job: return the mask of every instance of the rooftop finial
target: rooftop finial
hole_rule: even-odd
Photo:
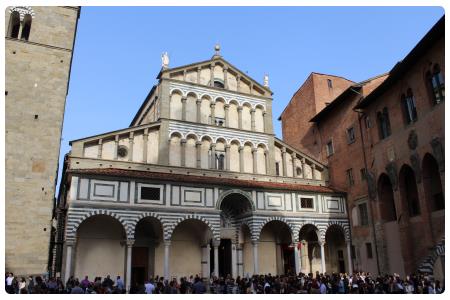
[[[162,68],[164,69],[168,69],[169,67],[169,57],[167,52],[163,52],[165,53],[162,53],[161,57],[162,63]]]
[[[214,48],[215,50],[215,56],[220,56],[220,44],[218,43],[217,42]]]
[[[266,87],[269,87],[269,78],[268,74],[265,74],[264,76],[264,80],[262,81],[264,81],[263,85]]]

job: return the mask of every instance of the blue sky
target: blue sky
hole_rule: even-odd
[[[273,115],[275,134],[281,138],[281,125],[277,119],[292,96],[312,71],[342,76],[354,81],[361,81],[389,70],[408,53],[445,12],[441,7],[82,7],[79,21],[63,128],[60,167],[64,154],[71,150],[68,141],[127,127],[151,88],[157,82],[156,77],[161,67],[161,52],[168,51],[170,58],[170,68],[212,58],[214,45],[220,42],[222,57],[261,83],[265,72],[270,75],[270,86],[273,92]]]

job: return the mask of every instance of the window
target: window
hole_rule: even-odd
[[[223,88],[224,88],[224,83],[218,80],[214,80],[214,87]]]
[[[120,157],[123,158],[127,156],[128,152],[128,148],[126,146],[122,145],[120,145],[117,150],[117,154],[119,158]]]
[[[367,204],[365,203],[363,203],[358,205],[359,211],[359,215],[360,225],[363,226],[368,226],[368,217]]]
[[[372,257],[373,259],[372,247],[371,243],[366,243],[366,248],[367,258],[371,259]]]
[[[276,175],[279,176],[280,174],[280,170],[279,166],[280,168],[279,162],[277,162],[275,163]]]
[[[298,167],[297,166],[296,171],[297,176],[300,176],[302,173],[302,171],[300,167]]]
[[[215,125],[217,126],[221,126],[221,127],[225,126],[225,119],[223,118],[215,117]]]
[[[391,131],[390,124],[388,109],[384,106],[383,110],[377,113],[377,119],[379,132],[379,136],[381,140],[386,138],[391,135]]]
[[[314,203],[313,198],[302,198],[300,199],[301,208],[313,209],[314,207]]]
[[[365,125],[367,129],[372,127],[371,121],[369,116],[366,116],[365,119]]]
[[[19,33],[20,29],[20,16],[19,12],[15,11],[11,13],[10,17],[9,32],[9,36],[12,38],[18,38]]]
[[[433,71],[431,75],[428,71],[427,76],[428,85],[430,89],[430,91],[432,96],[433,104],[438,104],[444,101],[445,88],[444,83],[445,83],[441,72],[439,64],[435,64],[433,68]]]
[[[351,168],[347,170],[346,171],[347,179],[349,186],[353,186],[354,184],[353,170]]]
[[[362,168],[361,170],[360,168],[361,181],[365,181],[367,178],[367,172],[366,168]]]
[[[412,123],[416,121],[417,121],[417,114],[415,100],[413,96],[412,91],[411,89],[407,89],[406,97],[404,93],[401,97],[401,101],[403,109],[405,123],[408,124]]]
[[[31,15],[27,14],[28,15],[25,15],[23,22],[22,30],[21,39],[27,40],[29,39],[29,35],[31,30],[31,23],[32,19]]]
[[[141,187],[141,199],[148,200],[160,200],[160,188],[145,187]]]
[[[334,151],[333,143],[331,139],[326,145],[327,152],[327,156],[329,156],[333,155]]]
[[[350,144],[354,142],[355,142],[355,135],[354,128],[352,127],[347,129],[347,138],[348,144]]]
[[[327,79],[328,88],[331,88],[329,89],[333,88],[332,81],[331,79]]]
[[[216,157],[217,169],[220,170],[224,170],[225,168],[225,155],[222,153],[216,153]]]

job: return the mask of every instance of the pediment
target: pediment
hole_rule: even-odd
[[[216,55],[209,60],[173,68],[163,68],[157,78],[166,78],[204,85],[210,85],[211,79],[211,70],[213,70],[213,77],[215,82],[220,85],[221,84],[226,85],[226,89],[259,96],[264,96],[269,97],[273,94],[269,87],[265,86],[249,76],[224,59],[223,57]]]

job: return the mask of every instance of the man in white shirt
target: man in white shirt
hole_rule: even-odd
[[[13,273],[9,273],[7,278],[6,279],[6,289],[7,293],[11,293],[10,294],[14,293],[13,282],[14,278]]]
[[[146,281],[145,286],[145,293],[148,294],[152,294],[155,288],[155,287],[152,283],[151,281]]]

